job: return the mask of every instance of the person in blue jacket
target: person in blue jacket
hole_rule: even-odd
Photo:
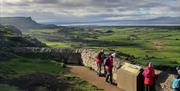
[[[180,91],[180,67],[178,67],[176,68],[177,72],[177,76],[176,74],[174,81],[173,79],[172,85],[173,91]]]
[[[180,91],[180,77],[178,76],[177,75],[176,79],[173,80],[172,85],[173,91]]]

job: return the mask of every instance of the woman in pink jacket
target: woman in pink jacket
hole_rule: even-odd
[[[105,69],[107,73],[106,74],[106,81],[107,83],[110,78],[110,83],[112,84],[113,83],[112,78],[113,78],[112,75],[113,61],[114,56],[115,58],[115,53],[114,53],[110,55],[106,61],[104,65],[105,65]]]
[[[154,71],[152,63],[149,63],[149,66],[145,68],[144,72],[142,74],[144,77],[144,81],[145,91],[154,91],[155,80],[155,76],[156,76]]]
[[[97,73],[100,77],[101,73],[101,69],[102,63],[104,59],[105,56],[104,51],[102,48],[101,50],[98,54],[96,58],[97,69]]]

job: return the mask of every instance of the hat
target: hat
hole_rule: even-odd
[[[104,52],[104,49],[101,49],[100,52]]]
[[[176,69],[179,76],[180,74],[180,67],[176,67]]]
[[[152,65],[151,61],[148,65],[149,67],[153,67],[153,63]]]
[[[111,56],[114,57],[116,56],[116,53],[112,53]]]
[[[180,67],[176,67],[176,70],[180,70]]]
[[[178,74],[179,76],[180,74],[180,70],[177,70]]]

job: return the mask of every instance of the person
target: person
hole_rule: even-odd
[[[113,84],[112,78],[113,78],[112,74],[113,62],[113,57],[114,59],[116,54],[114,53],[112,53],[107,59],[105,63],[104,62],[106,73],[106,77],[105,81],[107,82],[110,82],[108,80],[110,80],[111,85],[112,84]]]
[[[104,53],[104,49],[100,50],[100,51],[97,56],[96,59],[97,69],[97,73],[100,77],[101,73],[101,69],[102,63],[104,59],[105,55]]]
[[[178,67],[176,68],[178,76],[180,76],[180,67]]]
[[[180,77],[178,76],[177,75],[176,79],[173,80],[172,85],[173,91],[180,91]]]
[[[154,91],[155,89],[154,90],[155,80],[155,76],[156,76],[153,68],[153,64],[151,63],[149,63],[148,67],[145,68],[142,74],[144,77],[144,85],[145,89],[144,87],[145,91]]]
[[[105,55],[103,62],[104,74],[102,75],[106,77],[106,72],[107,74],[105,67],[106,62],[109,57],[110,55],[111,57],[112,52],[110,52],[107,57]]]

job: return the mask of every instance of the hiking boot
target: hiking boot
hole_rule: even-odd
[[[109,83],[108,79],[104,80]]]
[[[102,74],[102,77],[106,77],[106,74]]]
[[[108,80],[104,80],[108,83],[110,82]]]

